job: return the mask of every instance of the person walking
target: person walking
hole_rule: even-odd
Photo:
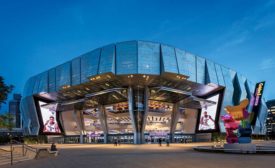
[[[121,140],[119,138],[118,141],[117,140],[119,147],[121,143]]]
[[[166,146],[169,147],[170,143],[168,137],[166,140]]]
[[[114,146],[117,146],[117,140],[115,138],[114,142]]]
[[[159,146],[162,146],[162,139],[160,137],[158,140]]]

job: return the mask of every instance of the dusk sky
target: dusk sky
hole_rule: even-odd
[[[98,1],[40,0],[29,1],[25,0],[0,0],[0,75],[6,79],[6,83],[15,85],[14,92],[21,93],[27,79],[32,76],[69,60],[93,49],[115,42],[130,40],[146,40],[159,42],[171,45],[209,59],[217,63],[230,67],[254,82],[266,81],[266,87],[264,93],[266,100],[275,98],[275,0],[261,0],[215,0],[188,1],[180,0],[150,0]]]

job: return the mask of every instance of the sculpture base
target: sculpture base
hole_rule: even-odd
[[[224,144],[224,152],[233,153],[234,153],[238,151],[242,153],[256,153],[256,145],[254,144],[249,143],[245,144],[240,144],[236,143],[234,144]]]

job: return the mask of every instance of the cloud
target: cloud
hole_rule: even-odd
[[[218,52],[225,49],[226,48],[235,46],[240,44],[244,42],[245,42],[248,37],[248,33],[243,32],[242,35],[240,35],[237,37],[231,39],[227,41],[217,48],[216,51]]]
[[[258,7],[253,9],[249,10],[245,16],[239,19],[232,23],[232,25],[229,29],[225,30],[223,35],[213,41],[218,45],[215,46],[220,46],[214,51],[219,52],[226,49],[230,47],[233,47],[245,42],[250,39],[253,34],[260,30],[262,30],[269,27],[274,26],[275,22],[274,23],[275,13],[273,9],[273,8],[275,4],[275,0],[270,0]]]
[[[275,59],[273,58],[270,58],[266,59],[262,60],[262,61],[259,65],[259,69],[262,70],[267,70],[274,69],[275,67]]]

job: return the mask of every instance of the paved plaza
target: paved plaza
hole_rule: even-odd
[[[57,145],[60,151],[60,155],[56,157],[42,158],[15,164],[11,167],[18,168],[71,168],[75,168],[79,167],[84,168],[88,167],[99,168],[218,168],[222,167],[225,168],[229,167],[240,168],[257,168],[261,167],[268,168],[274,168],[275,164],[274,161],[275,155],[262,155],[252,154],[248,155],[240,154],[232,154],[208,153],[193,151],[192,147],[199,145],[207,145],[202,143],[193,143],[191,144],[171,144],[170,148],[164,145],[160,148],[157,144],[139,145],[127,145],[123,144],[120,146],[115,147],[111,144],[93,145],[80,145],[76,144],[68,145]],[[4,166],[0,166],[2,168],[10,167],[10,165],[6,165]],[[49,145],[43,145],[43,147],[49,147]]]

